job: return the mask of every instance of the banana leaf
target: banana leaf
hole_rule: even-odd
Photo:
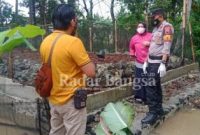
[[[122,130],[117,133],[114,134],[116,135],[126,135],[128,134],[124,131]]]
[[[127,125],[129,128],[131,126],[135,115],[134,113],[134,109],[131,105],[130,106],[128,102],[117,102],[115,105],[118,110],[120,115],[124,121]]]
[[[18,32],[25,38],[33,38],[40,35],[44,35],[45,34],[45,30],[44,30],[37,26],[31,25],[27,25],[24,27],[19,26],[14,28],[10,31],[9,32],[7,35],[9,37],[16,33],[17,32]]]
[[[104,110],[100,115],[103,120],[104,125],[102,122],[102,120],[100,120],[100,122],[95,130],[95,133],[98,135],[108,135],[108,133],[107,129],[109,129],[112,134],[113,135],[127,135],[127,132],[130,133],[129,130],[130,126],[131,126],[134,119],[134,110],[132,106],[127,103],[118,102],[115,104],[111,103],[107,104],[107,105]],[[105,126],[106,125],[106,129]]]
[[[10,30],[5,31],[1,32],[0,33],[0,45],[3,43],[6,37]]]
[[[2,32],[0,32],[0,55],[4,54],[3,53],[12,51],[15,48],[23,44],[24,42],[27,46],[27,47],[34,51],[36,50],[32,44],[26,39],[31,38],[41,35],[44,35],[45,33],[45,31],[36,26],[32,25],[26,25],[25,27],[21,27],[21,26],[15,28]]]
[[[107,131],[107,127],[105,127],[102,123],[101,121],[97,126],[95,131],[96,133],[96,135],[111,135],[113,134],[110,134],[108,130]]]

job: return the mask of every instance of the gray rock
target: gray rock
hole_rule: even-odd
[[[169,100],[169,104],[172,105],[179,105],[180,103],[179,99],[176,95],[175,97],[171,97]]]

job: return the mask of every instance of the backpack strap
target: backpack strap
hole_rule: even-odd
[[[52,55],[55,45],[58,40],[63,34],[59,34],[53,42],[51,46],[51,48],[48,60],[48,66],[51,67],[51,63]]]

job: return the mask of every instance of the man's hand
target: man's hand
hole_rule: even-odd
[[[147,74],[147,70],[146,70],[148,66],[148,63],[146,62],[144,62],[143,67],[142,66],[144,74]]]
[[[161,63],[158,69],[158,73],[160,73],[160,77],[164,77],[166,74],[166,68],[165,64]]]

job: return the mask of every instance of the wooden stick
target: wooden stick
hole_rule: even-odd
[[[186,21],[186,12],[187,8],[186,10],[187,4],[187,0],[184,0],[183,9],[182,25],[182,52],[181,56],[182,62],[181,60],[181,65],[184,65],[184,55],[185,41],[185,35]]]
[[[190,36],[191,48],[192,52],[193,62],[197,61],[196,60],[196,58],[194,48],[193,40],[192,31],[191,22],[189,22],[189,26]]]
[[[93,28],[89,27],[89,40],[90,48],[90,52],[94,51],[93,50],[93,48],[92,39],[93,41],[92,36],[92,29]]]
[[[118,39],[117,32],[117,21],[115,19],[115,52],[119,51],[118,50],[118,45],[117,44],[118,40],[117,37]]]

